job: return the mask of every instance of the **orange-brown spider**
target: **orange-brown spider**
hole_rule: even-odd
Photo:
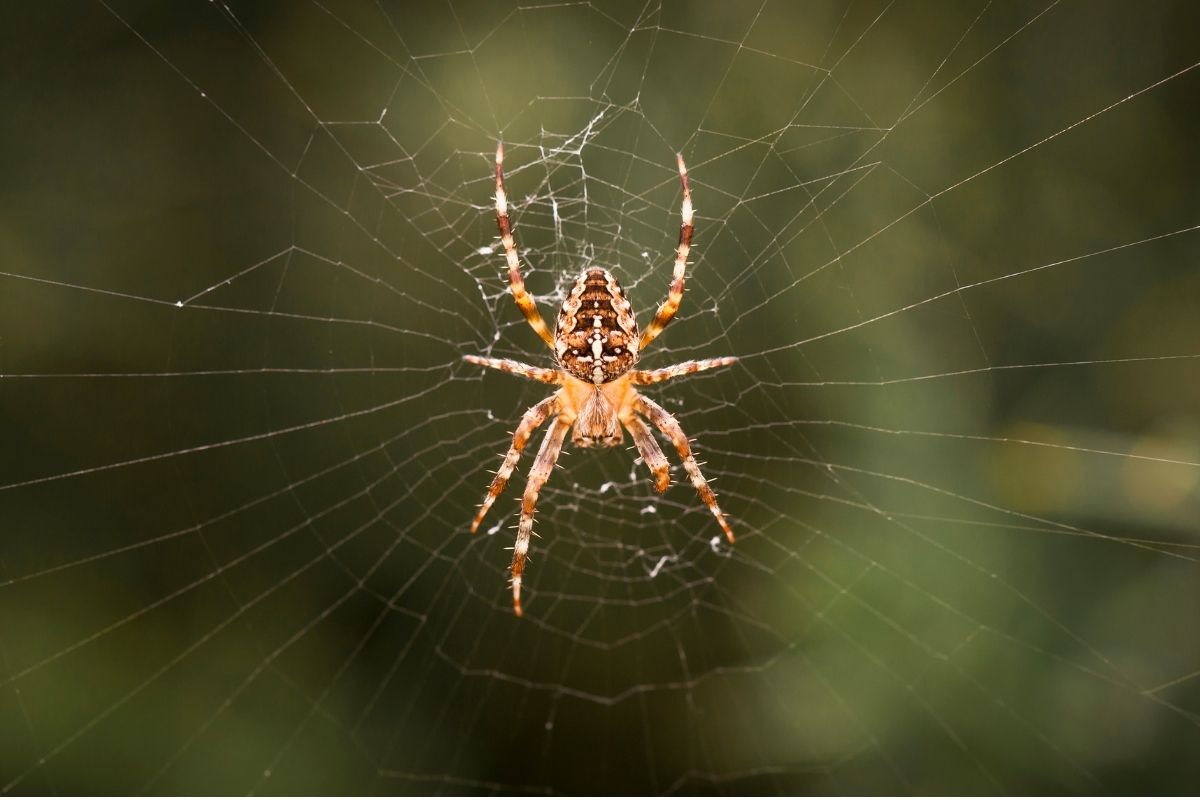
[[[630,433],[661,494],[669,485],[668,461],[642,417],[650,421],[671,440],[700,498],[709,508],[731,544],[735,537],[694,457],[685,433],[672,415],[634,388],[737,362],[734,356],[687,362],[656,370],[634,370],[640,355],[676,315],[684,289],[684,274],[693,233],[693,210],[686,168],[682,156],[676,156],[682,188],[681,229],[668,296],[645,332],[639,338],[636,318],[620,284],[606,269],[591,267],[582,273],[560,308],[555,335],[551,333],[523,283],[503,182],[503,144],[497,146],[495,168],[495,208],[501,241],[504,247],[512,296],[530,325],[555,354],[559,369],[541,368],[506,359],[464,355],[466,361],[561,387],[552,395],[530,408],[522,417],[506,455],[470,527],[473,534],[497,497],[502,493],[531,434],[549,418],[554,417],[526,483],[510,570],[514,610],[518,617],[523,613],[520,598],[522,574],[527,556],[538,494],[554,467],[568,430],[574,425],[573,442],[582,447],[609,447],[622,442],[622,426]]]

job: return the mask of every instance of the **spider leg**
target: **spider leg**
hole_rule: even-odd
[[[556,393],[529,408],[523,416],[513,436],[512,444],[494,477],[483,501],[472,522],[470,529],[472,534],[476,532],[482,520],[498,496],[503,492],[517,462],[532,433],[558,408],[559,400]]]
[[[623,424],[632,436],[641,457],[652,474],[657,492],[662,494],[669,486],[669,464],[661,448],[648,427],[641,419],[631,413],[627,419],[623,420]]]
[[[537,498],[541,488],[545,483],[554,467],[571,423],[560,415],[554,421],[548,431],[529,475],[522,501],[522,507],[510,570],[512,578],[512,587],[514,611],[518,617],[523,614],[520,599],[520,592],[523,572],[529,547]]]
[[[634,409],[649,418],[653,424],[671,439],[695,488],[703,502],[707,505],[725,534],[728,541],[732,544],[735,539],[732,531],[716,501],[716,497],[700,470],[691,451],[687,437],[679,424],[671,414],[650,399],[640,395],[634,402]]]
[[[667,299],[658,310],[656,315],[641,337],[638,351],[643,351],[663,330],[675,316],[678,310],[684,290],[684,275],[694,229],[694,215],[686,167],[681,154],[676,156],[682,186],[681,225],[672,278]]]
[[[558,384],[562,382],[561,375],[558,370],[541,368],[508,359],[498,359],[464,354],[463,359],[469,363],[502,371],[534,380],[549,384]]]
[[[630,372],[630,379],[632,383],[641,385],[657,383],[702,371],[731,365],[737,362],[737,357],[723,357],[710,359],[687,361],[664,368],[653,370],[635,370]]]
[[[553,337],[530,295],[526,291],[520,269],[519,258],[508,213],[507,199],[504,187],[502,166],[503,158],[503,144],[497,143],[495,176],[496,180],[495,205],[498,229],[505,252],[512,295],[516,303],[528,322],[541,339],[553,350],[554,346]]]

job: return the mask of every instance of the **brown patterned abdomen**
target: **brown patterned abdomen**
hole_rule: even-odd
[[[559,315],[556,336],[556,351],[561,367],[578,380],[596,384],[611,382],[632,368],[638,360],[638,331],[635,317],[620,285],[606,269],[592,268],[582,274],[565,300]]]

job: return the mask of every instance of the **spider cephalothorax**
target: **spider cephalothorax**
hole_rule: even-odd
[[[560,386],[554,394],[531,407],[522,418],[509,449],[470,528],[473,534],[498,495],[503,491],[521,453],[536,427],[554,417],[532,468],[524,494],[511,567],[514,611],[521,616],[520,591],[538,493],[555,465],[568,429],[574,428],[572,440],[581,447],[610,447],[622,441],[622,428],[630,432],[641,457],[653,475],[656,490],[663,493],[669,485],[669,465],[643,416],[671,440],[694,487],[732,544],[735,538],[692,452],[685,433],[671,414],[635,389],[635,385],[651,384],[737,362],[733,357],[691,361],[656,370],[633,370],[644,348],[657,337],[677,313],[684,287],[684,274],[693,231],[693,211],[687,174],[682,156],[677,157],[683,196],[680,235],[668,297],[640,338],[636,318],[620,284],[606,268],[586,268],[564,300],[553,337],[524,286],[503,183],[503,147],[498,145],[496,155],[496,214],[514,300],[536,333],[553,351],[560,369],[544,369],[505,359],[465,356],[466,361]]]

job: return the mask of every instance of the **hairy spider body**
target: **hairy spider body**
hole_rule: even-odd
[[[669,463],[644,419],[649,421],[671,440],[695,489],[732,544],[735,537],[694,457],[685,433],[670,413],[638,392],[636,387],[735,363],[735,357],[691,361],[656,370],[635,370],[640,354],[676,315],[684,289],[684,275],[694,227],[690,188],[682,156],[677,157],[682,193],[680,236],[668,296],[641,337],[632,308],[616,278],[606,269],[592,267],[584,270],[562,304],[553,336],[524,286],[503,183],[503,147],[498,145],[496,155],[496,216],[514,300],[536,333],[553,351],[560,369],[545,369],[510,360],[467,355],[466,361],[561,387],[554,394],[531,407],[521,419],[511,445],[470,527],[473,534],[506,484],[533,431],[553,417],[526,484],[510,570],[514,611],[520,617],[522,576],[526,562],[538,494],[553,469],[569,429],[575,444],[586,448],[611,447],[623,441],[623,429],[629,432],[660,493],[669,486]]]
[[[618,281],[606,269],[590,268],[581,275],[564,302],[559,315],[555,341],[556,357],[562,369],[577,379],[598,385],[612,381],[629,371],[638,361],[638,327],[630,305]]]
[[[610,447],[621,443],[623,435],[619,424],[630,416],[636,395],[629,378],[624,376],[605,384],[589,384],[565,375],[564,385],[559,391],[560,405],[567,416],[575,418],[572,439],[576,445],[587,448]]]

